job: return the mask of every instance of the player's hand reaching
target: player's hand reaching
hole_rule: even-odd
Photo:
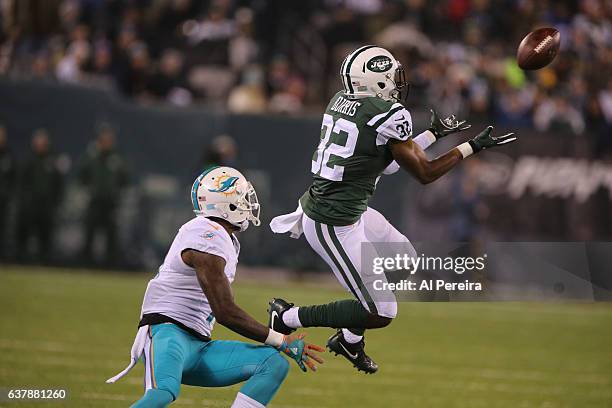
[[[313,344],[307,343],[303,340],[305,333],[298,333],[296,334],[286,335],[282,344],[277,348],[296,362],[302,371],[306,372],[308,367],[311,371],[316,371],[317,369],[315,362],[321,364],[325,361],[316,352],[325,352],[324,348]]]
[[[513,142],[517,140],[517,138],[514,133],[510,133],[500,136],[496,137],[491,135],[492,129],[493,131],[493,126],[488,126],[488,127],[471,140],[470,139],[469,143],[475,153],[488,148],[497,146]]]
[[[434,134],[437,139],[447,136],[453,133],[460,132],[468,129],[472,126],[470,124],[466,124],[466,120],[460,121],[453,115],[443,119],[440,119],[437,113],[431,108],[431,115],[430,126],[429,130]]]

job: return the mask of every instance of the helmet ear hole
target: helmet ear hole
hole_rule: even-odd
[[[237,206],[233,204],[230,204],[229,207],[230,211],[235,211],[237,208]]]
[[[382,89],[384,89],[386,85],[384,82],[377,82],[377,85]]]

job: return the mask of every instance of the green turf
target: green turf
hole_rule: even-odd
[[[400,305],[399,318],[387,329],[367,332],[367,349],[380,365],[380,372],[371,377],[358,373],[342,359],[326,354],[327,362],[318,373],[304,374],[293,366],[272,407],[541,407],[612,407],[612,304],[460,303],[405,303]],[[140,365],[127,377],[112,386],[103,381],[124,367],[127,362],[147,276],[93,273],[44,269],[10,268],[0,265],[0,387],[60,387],[69,389],[69,400],[64,403],[0,403],[7,407],[71,406],[76,407],[126,407],[142,394],[142,370]],[[340,292],[307,285],[274,285],[245,283],[235,285],[237,302],[264,322],[266,303],[271,296],[281,295],[299,304],[321,302],[346,296]],[[204,389],[185,386],[175,406],[229,406],[239,386],[220,389]],[[309,329],[309,338],[323,345],[331,330]],[[217,338],[239,338],[218,325],[213,336]]]

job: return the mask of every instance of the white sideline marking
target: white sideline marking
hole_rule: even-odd
[[[125,361],[120,360],[110,361],[106,359],[104,361],[75,359],[57,356],[58,357],[36,356],[33,360],[29,360],[36,365],[49,366],[71,367],[76,368],[86,368],[90,370],[94,368],[107,368],[111,370],[119,368],[123,365],[125,365]],[[27,360],[22,355],[14,354],[5,354],[0,357],[0,361],[15,363],[22,363]]]
[[[64,353],[74,355],[85,355],[91,357],[92,355],[92,350],[108,350],[109,344],[88,344],[88,349],[82,348],[84,344],[77,342],[69,342],[39,341],[23,340],[7,338],[0,338],[0,349],[16,350],[39,351],[50,353]],[[129,359],[129,349],[130,345],[127,341],[125,346],[127,358]],[[108,358],[109,354],[96,354],[99,356],[103,355]]]
[[[108,400],[117,401],[133,401],[135,397],[127,395],[121,394],[109,394],[95,393],[87,392],[89,393],[78,394],[74,397],[80,397],[86,399]]]
[[[539,381],[553,383],[572,383],[570,384],[583,383],[586,385],[607,385],[612,383],[612,378],[607,377],[602,373],[582,372],[572,371],[565,374],[572,374],[565,377],[556,377],[559,373],[555,371],[529,370],[521,370],[507,369],[492,367],[473,367],[432,361],[431,363],[423,364],[408,362],[404,365],[396,364],[392,363],[384,365],[385,371],[391,374],[400,374],[412,373],[420,375],[434,375],[444,377],[450,376],[455,377],[459,376],[472,378],[477,377],[485,379],[498,380],[511,380]],[[337,372],[346,370],[346,366],[343,362],[331,361],[328,360],[324,368],[329,371],[333,371]]]
[[[103,384],[105,379],[105,375],[90,375],[82,373],[72,375],[70,373],[66,374],[62,374],[61,378],[69,384]],[[0,376],[10,377],[12,379],[17,379],[31,380],[31,374],[26,372],[18,371],[10,371],[6,369],[0,369]],[[134,375],[122,378],[121,381],[122,384],[135,385],[142,388],[143,383],[142,374]]]
[[[70,354],[78,353],[78,349],[72,347],[66,343],[47,341],[25,341],[16,339],[0,338],[0,349],[34,350],[49,352],[66,353],[72,353]],[[84,351],[83,354],[90,353]]]
[[[448,364],[443,366],[435,363],[426,365],[420,364],[409,363],[406,365],[390,364],[385,366],[392,370],[399,372],[415,372],[421,374],[427,374],[438,375],[450,372],[452,376],[478,377],[487,379],[504,380],[512,379],[512,380],[535,381],[552,382],[556,383],[560,382],[593,384],[596,385],[603,385],[611,383],[608,378],[596,374],[588,373],[577,373],[577,376],[565,377],[554,377],[559,373],[554,371],[518,370],[462,366],[449,368]]]

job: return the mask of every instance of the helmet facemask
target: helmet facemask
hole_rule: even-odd
[[[245,220],[238,225],[242,231],[246,230],[249,224],[249,222],[256,226],[261,224],[259,217],[260,211],[260,206],[257,195],[254,188],[250,182],[247,182],[247,190],[236,200],[236,204],[231,204],[229,208],[232,211],[247,212]]]
[[[406,79],[405,71],[402,65],[397,61],[397,67],[393,75],[393,79],[389,78],[394,84],[395,88],[389,93],[390,97],[401,103],[405,105],[409,91],[409,85]]]

